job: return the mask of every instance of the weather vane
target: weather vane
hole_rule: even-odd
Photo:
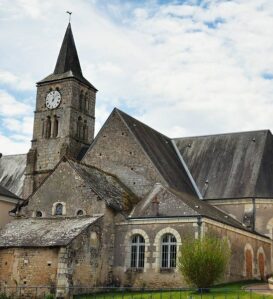
[[[68,11],[65,12],[69,14],[69,24],[71,20],[71,16],[72,12]]]

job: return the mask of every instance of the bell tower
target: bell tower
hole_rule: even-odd
[[[26,198],[37,188],[45,177],[49,174],[64,155],[68,155],[79,161],[94,139],[95,105],[97,89],[88,81],[83,76],[74,40],[70,23],[69,22],[61,47],[55,68],[53,73],[37,83],[36,108],[34,114],[34,124],[32,144],[27,156],[27,162],[23,192],[23,197]]]

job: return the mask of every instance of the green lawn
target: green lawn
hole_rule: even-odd
[[[256,284],[260,282],[254,281],[249,282],[241,282],[216,286],[211,289],[209,293],[199,293],[193,290],[183,290],[179,291],[175,290],[171,291],[142,291],[144,292],[138,291],[134,292],[124,291],[107,292],[87,295],[75,296],[74,299],[268,299],[272,299],[273,296],[269,295],[264,295],[242,290],[242,287],[248,284]]]

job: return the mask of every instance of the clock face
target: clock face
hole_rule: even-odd
[[[61,102],[61,93],[60,95],[59,91],[55,90],[56,91],[51,91],[47,94],[46,99],[46,107],[50,109],[54,109],[58,107]]]

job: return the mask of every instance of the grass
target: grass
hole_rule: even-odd
[[[260,281],[249,281],[247,282],[241,282],[219,285],[214,287],[210,289],[210,292],[206,293],[200,293],[195,290],[191,289],[187,290],[163,290],[139,291],[131,292],[127,290],[123,291],[108,292],[92,294],[88,295],[80,295],[73,297],[79,299],[273,299],[273,295],[265,295],[243,290],[242,287],[246,286],[250,284],[258,284]]]

